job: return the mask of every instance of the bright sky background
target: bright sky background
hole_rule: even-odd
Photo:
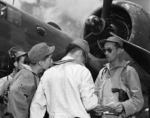
[[[64,31],[74,37],[80,37],[81,35],[81,34],[85,20],[95,9],[102,5],[102,1],[104,0],[15,0],[15,2],[14,6],[26,12],[43,21],[46,22],[52,21],[58,24],[62,29]],[[150,0],[129,0],[135,2],[141,5],[149,12],[150,12]],[[13,0],[2,0],[7,2],[10,4],[14,3],[13,2]]]

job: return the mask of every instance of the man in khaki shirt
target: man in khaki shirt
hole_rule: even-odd
[[[7,103],[8,102],[7,97],[9,89],[9,87],[14,78],[14,77],[16,74],[18,72],[23,68],[22,63],[23,65],[26,54],[22,48],[18,46],[15,46],[11,48],[8,52],[11,59],[12,64],[13,62],[14,67],[12,73],[2,78],[0,78],[0,118],[3,116],[6,111]]]
[[[142,94],[141,87],[138,74],[134,68],[128,65],[128,62],[120,58],[120,54],[122,51],[123,42],[118,38],[116,37],[108,37],[110,38],[101,41],[100,43],[104,46],[103,50],[106,56],[106,58],[108,62],[105,66],[105,67],[101,69],[95,83],[95,85],[98,91],[99,102],[100,106],[95,109],[96,113],[100,115],[103,114],[102,117],[110,118],[124,118],[132,115],[137,112],[141,110],[144,102]]]
[[[4,116],[4,118],[28,118],[30,114],[29,111],[31,102],[35,92],[38,86],[38,84],[40,80],[38,76],[38,75],[41,71],[46,70],[51,66],[52,66],[53,61],[52,59],[52,55],[55,49],[55,46],[48,46],[46,43],[42,42],[43,43],[39,43],[33,46],[27,54],[26,61],[29,60],[29,65],[23,64],[24,68],[17,73],[14,78],[13,81],[12,85],[10,86],[10,90],[8,94],[8,99],[7,112]]]
[[[11,60],[12,58],[12,63],[14,60],[13,66],[14,64],[14,66],[13,70],[11,74],[6,76],[2,78],[0,78],[0,96],[4,94],[5,90],[6,90],[16,74],[18,72],[23,68],[22,64],[24,63],[25,55],[26,57],[26,52],[24,52],[24,51],[21,47],[17,46],[13,47],[8,51],[8,52],[10,56]]]

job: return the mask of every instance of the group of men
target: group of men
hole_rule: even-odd
[[[5,92],[8,88],[8,103],[6,103],[6,108],[3,112],[3,118],[43,118],[47,110],[49,118],[88,118],[92,117],[121,118],[131,117],[137,112],[141,110],[143,105],[143,99],[140,82],[138,74],[134,68],[128,65],[128,62],[119,57],[122,51],[123,43],[119,38],[115,37],[108,37],[110,38],[101,41],[102,47],[105,54],[108,63],[100,70],[95,82],[95,84],[93,80],[91,73],[85,65],[88,61],[88,56],[90,51],[89,44],[84,40],[77,39],[71,42],[68,46],[66,50],[66,55],[60,60],[56,62],[53,62],[52,55],[55,49],[55,45],[50,47],[45,43],[39,43],[32,47],[30,51],[26,53],[21,50],[14,51],[14,49],[11,49],[10,52],[15,52],[15,61],[14,65],[17,72],[15,72],[15,76],[7,77],[0,79],[0,96],[4,95]],[[45,71],[40,79],[38,75],[43,71]],[[94,111],[94,116],[89,113],[90,111]]]

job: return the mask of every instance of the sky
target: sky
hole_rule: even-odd
[[[76,38],[77,38],[81,37],[84,23],[87,17],[96,9],[101,6],[102,6],[102,1],[104,0],[15,0],[14,5],[16,7],[30,14],[40,20],[44,22],[49,22],[51,21],[56,23],[60,26],[63,31],[72,36]],[[150,12],[150,0],[129,0],[131,1],[139,4],[143,6],[146,10],[146,11]],[[13,0],[2,0],[10,4],[13,4]],[[119,0],[122,1],[124,0]]]

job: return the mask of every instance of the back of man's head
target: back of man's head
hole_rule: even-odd
[[[90,50],[88,42],[84,40],[80,39],[75,39],[77,40],[72,41],[68,46],[66,50],[67,55],[68,53],[71,54],[75,53],[75,52],[80,50],[80,51],[84,52],[82,53],[85,58],[85,62],[87,62],[88,54]]]

